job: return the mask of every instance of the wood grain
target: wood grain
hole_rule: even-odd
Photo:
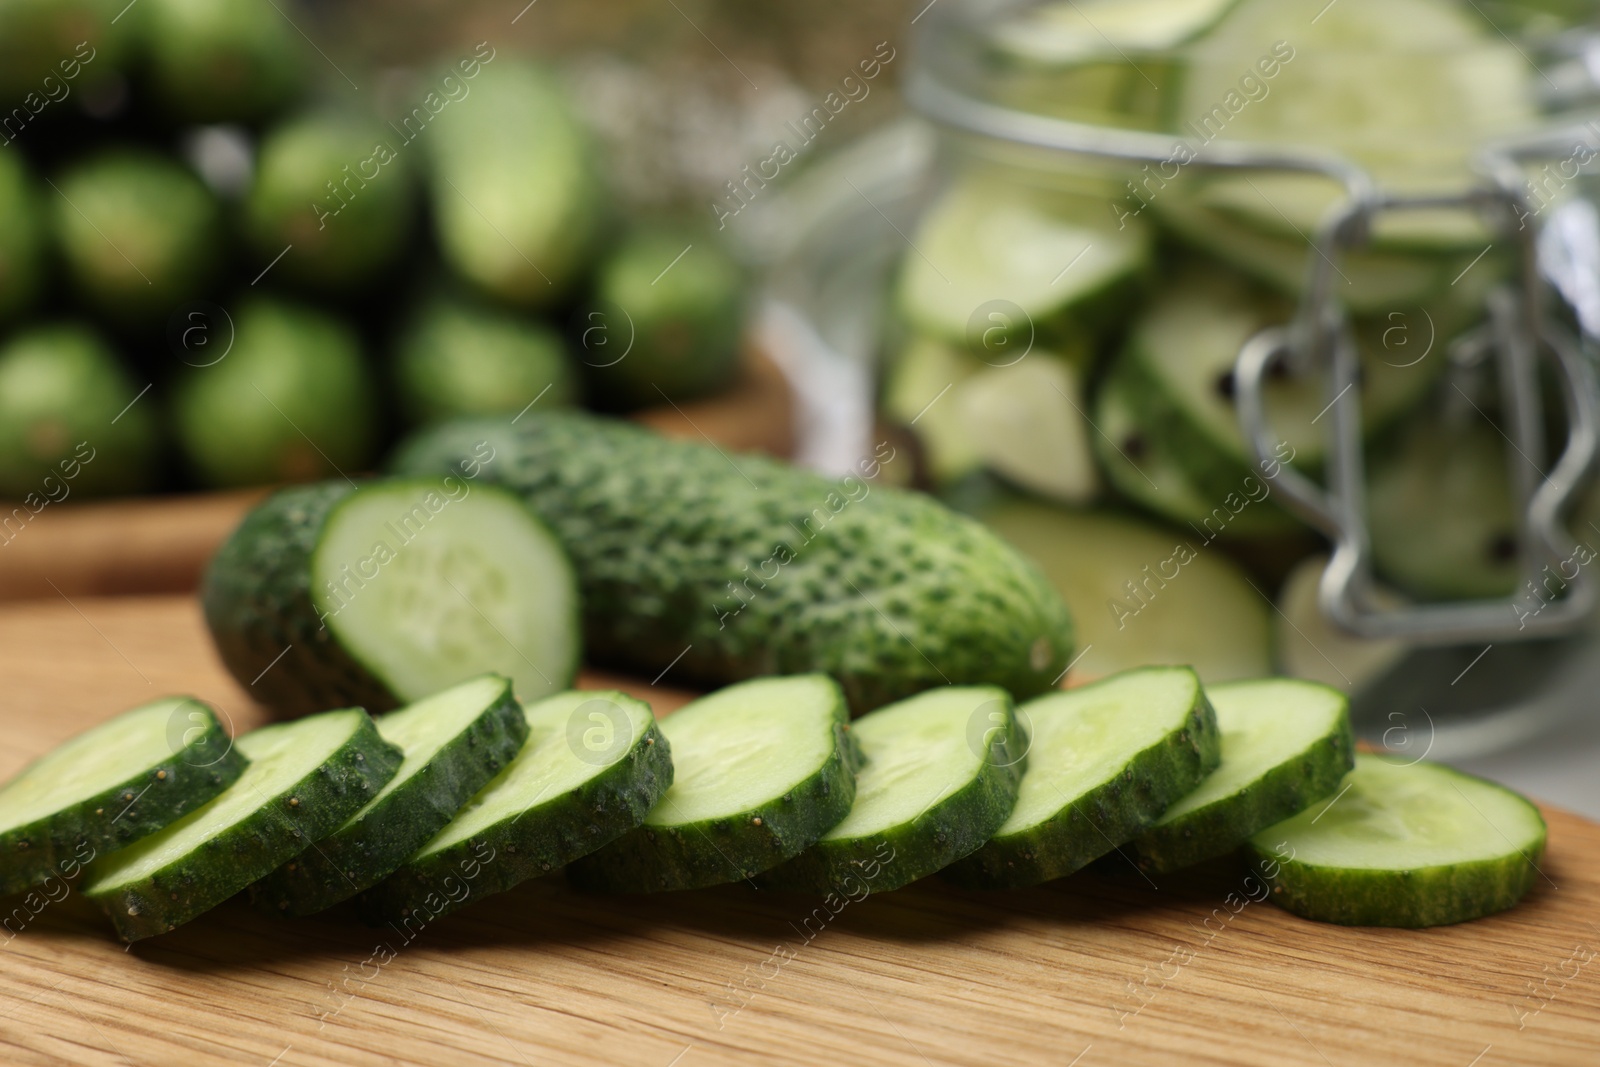
[[[50,505],[19,530],[0,532],[0,601],[43,598],[188,592],[196,588],[210,555],[267,489]],[[761,451],[783,457],[793,453],[794,418],[792,394],[780,369],[762,354],[750,352],[739,382],[723,395],[679,404],[668,403],[636,413],[633,418],[669,437],[710,441],[732,451]],[[10,515],[10,507],[0,505],[0,515]]]
[[[558,877],[527,885],[421,929],[408,944],[393,928],[365,928],[349,915],[281,923],[257,916],[236,900],[177,932],[121,950],[101,918],[74,896],[50,905],[0,946],[0,1060],[7,1063],[364,1064],[397,1063],[602,1064],[692,1067],[733,1063],[891,1065],[969,1064],[1140,1065],[1574,1065],[1600,1062],[1600,962],[1584,962],[1600,945],[1600,826],[1550,810],[1551,840],[1539,888],[1513,912],[1462,926],[1415,932],[1335,928],[1301,921],[1265,903],[1227,903],[1243,879],[1225,864],[1153,885],[1120,863],[1036,890],[988,894],[960,891],[933,881],[829,911],[813,899],[735,887],[658,897],[591,897],[571,892]],[[187,690],[220,706],[241,730],[262,717],[209,651],[194,604],[182,598],[57,601],[0,608],[0,776],[87,725],[158,693]],[[629,681],[665,711],[688,695]]]

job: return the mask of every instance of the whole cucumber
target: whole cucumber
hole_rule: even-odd
[[[517,490],[562,542],[578,573],[584,612],[584,645],[592,660],[713,686],[758,675],[826,672],[838,680],[858,713],[937,685],[995,684],[1022,699],[1052,688],[1071,660],[1074,628],[1066,605],[1037,569],[988,529],[921,494],[881,487],[853,475],[837,481],[758,456],[734,456],[700,443],[669,441],[620,421],[534,409],[513,423],[504,417],[457,420],[423,432],[404,445],[392,466],[414,475],[477,470],[477,476]],[[860,469],[869,479],[897,457],[887,444]]]

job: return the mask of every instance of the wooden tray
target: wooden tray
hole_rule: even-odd
[[[989,894],[960,891],[935,880],[829,911],[813,899],[736,887],[655,897],[592,897],[570,891],[559,877],[529,884],[425,927],[408,943],[393,929],[364,927],[351,916],[275,922],[234,901],[176,932],[122,949],[103,920],[73,894],[0,933],[0,1061],[8,1063],[232,1063],[249,1065],[422,1063],[603,1064],[686,1067],[736,1063],[886,1065],[979,1064],[1150,1065],[1595,1065],[1600,1053],[1600,825],[1550,810],[1550,847],[1539,886],[1518,909],[1470,924],[1418,932],[1334,928],[1299,920],[1265,903],[1241,903],[1242,878],[1227,866],[1151,884],[1133,870],[1083,875],[1036,890]],[[60,599],[0,608],[0,777],[80,729],[160,693],[187,691],[214,703],[242,730],[264,719],[216,660],[189,598]],[[688,699],[686,692],[627,681],[664,712]]]
[[[66,596],[186,592],[196,588],[206,562],[251,506],[267,492],[264,488],[249,490],[50,506],[0,545],[0,601]],[[762,354],[750,352],[742,379],[727,393],[704,400],[646,409],[633,418],[669,437],[709,440],[731,451],[762,451],[785,457],[793,451],[793,396],[780,369]]]

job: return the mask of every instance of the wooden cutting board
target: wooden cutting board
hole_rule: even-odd
[[[591,897],[570,891],[559,877],[524,886],[421,929],[408,944],[393,928],[366,928],[349,915],[286,922],[258,916],[237,900],[175,932],[123,950],[100,917],[73,894],[0,933],[0,1061],[8,1063],[359,1064],[397,1063],[608,1064],[684,1067],[724,1064],[1238,1065],[1595,1065],[1600,1053],[1600,825],[1550,810],[1550,847],[1539,886],[1512,912],[1461,926],[1414,932],[1338,928],[1301,921],[1265,903],[1244,903],[1242,878],[1226,866],[1152,884],[1130,867],[1085,874],[1040,889],[989,894],[956,890],[935,880],[829,911],[814,899],[736,887],[654,897]],[[189,598],[60,599],[0,609],[0,777],[81,728],[158,694],[186,691],[216,704],[241,731],[264,719],[214,657]],[[686,692],[628,682],[664,712],[687,700]]]

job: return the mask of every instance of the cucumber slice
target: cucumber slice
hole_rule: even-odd
[[[381,738],[368,714],[356,708],[321,713],[295,722],[263,727],[237,738],[234,748],[249,762],[243,773],[221,795],[159,832],[93,863],[83,893],[106,912],[121,937],[128,942],[166,932],[218,905],[340,825],[366,803],[398,770],[403,754]]]
[[[1149,230],[1141,225],[1113,228],[1102,200],[1083,197],[1050,197],[997,178],[970,178],[949,189],[921,222],[914,244],[920,253],[906,257],[898,285],[897,302],[907,321],[923,333],[965,345],[994,364],[1011,363],[1022,355],[1035,331],[1094,330],[1117,321],[1138,290],[1139,276],[1151,259]]]
[[[1215,551],[1205,551],[1201,538],[1108,513],[1083,513],[1016,498],[979,510],[978,517],[1038,565],[1072,609],[1082,647],[1071,676],[1092,679],[1153,662],[1190,664],[1206,684],[1259,676],[1270,672],[1272,639],[1270,608],[1233,561]]]
[[[1331,803],[1311,808],[1256,835],[1250,842],[1255,861],[1273,888],[1273,901],[1293,913],[1315,920],[1357,926],[1424,927],[1456,923],[1510,908],[1534,885],[1548,832],[1537,807],[1511,790],[1437,764],[1396,762],[1380,756],[1358,754],[1345,791]]]
[[[223,791],[242,774],[247,760],[233,745],[210,708],[192,697],[176,696],[138,706],[67,741],[30,763],[0,790],[0,894],[19,892],[57,873],[69,876],[97,855],[121,848],[166,826]]]
[[[569,867],[569,878],[580,887],[635,892],[697,888],[750,878],[799,854],[845,817],[854,801],[857,755],[848,733],[849,712],[838,684],[824,674],[757,679],[726,687],[673,713],[660,727],[672,747],[674,783],[640,826]]]
[[[954,345],[921,335],[912,337],[890,362],[882,387],[881,406],[885,415],[906,428],[920,444],[927,477],[937,486],[945,486],[981,468],[983,462],[966,421],[948,394],[985,367],[980,361]]]
[[[561,547],[515,495],[453,475],[443,478],[376,482],[357,487],[341,481],[281,491],[253,510],[212,560],[202,593],[208,623],[224,662],[259,701],[288,714],[302,713],[342,701],[381,711],[416,700],[489,670],[509,677],[521,697],[537,697],[570,684],[580,659],[576,581]]]
[[[1125,843],[1193,788],[1218,764],[1220,748],[1216,720],[1195,672],[1187,667],[1148,667],[1124,672],[1093,684],[1037,698],[1024,705],[1019,715],[1031,730],[1028,772],[1023,778],[1016,805],[988,843],[943,873],[950,880],[970,887],[1003,888],[1027,886],[1068,875]]]
[[[1236,4],[1239,0],[1070,0],[1033,6],[1026,13],[1001,21],[991,33],[995,49],[1020,60],[1043,65],[1066,65],[1091,60],[1127,59],[1127,53],[1168,51],[1208,31]]]
[[[981,847],[1005,820],[1014,806],[1027,757],[1027,735],[1019,723],[1012,699],[1003,689],[988,686],[939,688],[879,709],[855,721],[851,730],[865,762],[856,779],[855,801],[848,814],[808,850],[756,880],[765,887],[821,892],[841,891],[851,880],[862,882],[865,893],[887,892],[934,873]]]
[[[361,897],[364,907],[377,918],[397,923],[427,922],[471,902],[559,869],[604,846],[638,826],[672,783],[674,772],[669,746],[647,704],[615,691],[569,691],[523,707],[529,735],[515,761],[484,787],[458,816],[395,873]]]
[[[985,465],[1020,488],[1063,503],[1083,503],[1093,498],[1099,488],[1079,375],[1067,361],[1037,350],[1011,366],[985,368],[953,390],[952,406],[965,425],[974,450]]]
[[[1329,559],[1323,554],[1305,559],[1289,574],[1279,594],[1273,645],[1280,673],[1330,686],[1354,695],[1385,674],[1406,656],[1408,649],[1403,641],[1359,638],[1341,629],[1324,615],[1318,603],[1319,582]],[[1403,607],[1404,599],[1380,585],[1370,591],[1371,600],[1382,609]]]
[[[335,831],[251,886],[252,901],[262,910],[292,916],[312,914],[353,896],[388,876],[447,825],[465,803],[518,755],[528,729],[508,679],[487,674],[378,718],[376,725],[380,736],[403,753],[405,761],[377,795]]]
[[[1350,724],[1348,699],[1336,689],[1310,682],[1269,678],[1208,687],[1207,691],[1221,735],[1221,763],[1199,786],[1172,805],[1134,844],[1142,865],[1158,873],[1173,871],[1232,851],[1257,832],[1293,815],[1334,792],[1353,765],[1354,741]]]

